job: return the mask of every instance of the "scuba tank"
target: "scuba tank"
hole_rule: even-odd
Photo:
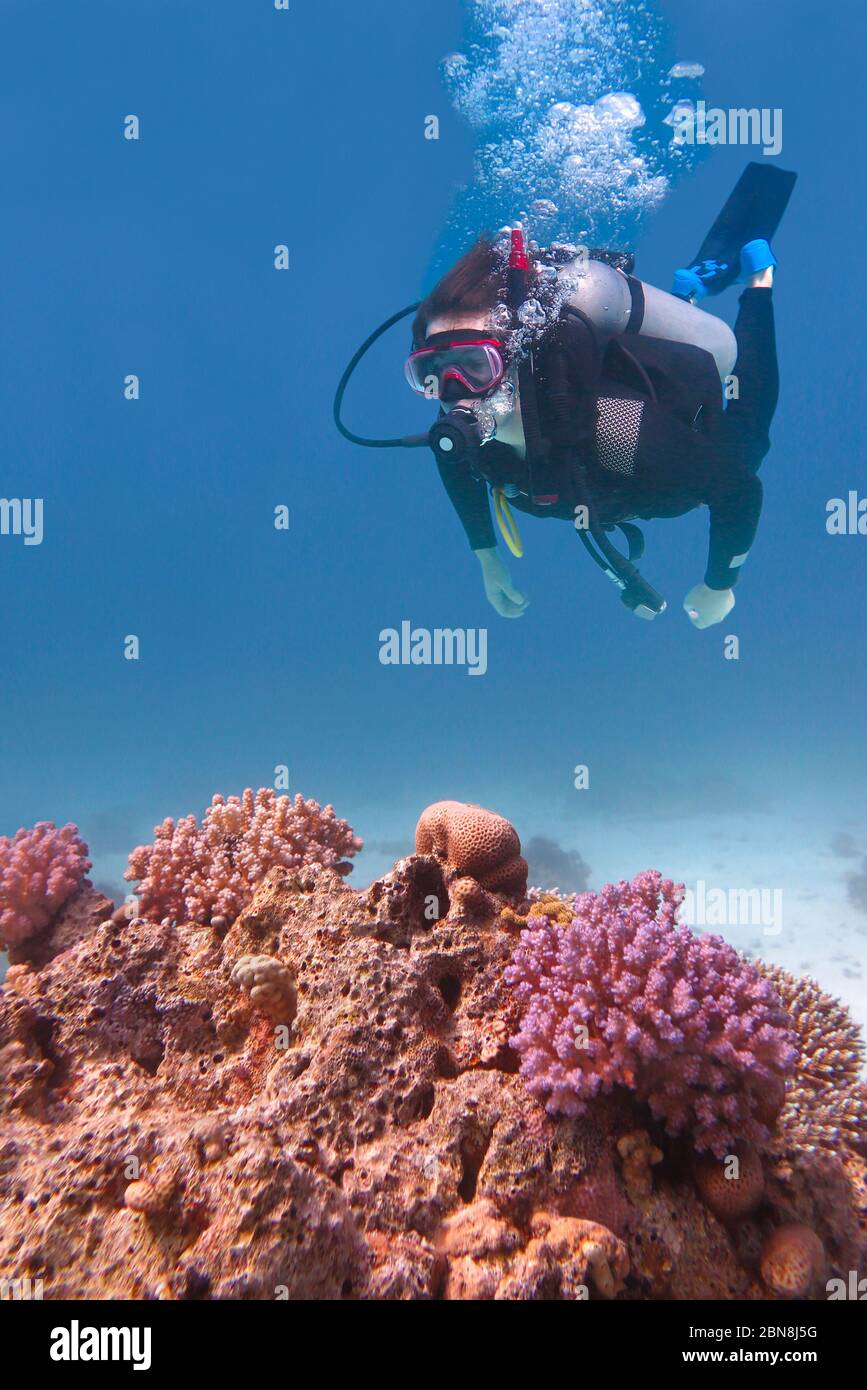
[[[360,361],[385,332],[418,309],[420,300],[388,318],[368,336],[352,356],[338,383],[333,404],[333,418],[338,431],[351,442],[369,448],[431,448],[435,456],[451,463],[466,463],[480,471],[480,452],[485,441],[476,414],[463,406],[442,412],[427,433],[380,439],[367,438],[353,433],[342,423],[341,410],[347,385]],[[631,562],[643,554],[643,538],[638,527],[625,524],[618,527],[628,542],[628,555],[622,554],[608,539],[598,516],[587,484],[586,471],[580,460],[574,460],[579,502],[587,517],[587,527],[575,527],[580,540],[598,567],[621,592],[621,601],[637,616],[650,620],[666,609],[666,601],[650,586]],[[538,426],[538,410],[531,354],[519,364],[518,380],[529,467],[547,455],[547,447]],[[509,229],[510,251],[507,272],[507,303],[517,323],[519,307],[527,301],[532,269],[520,222]],[[633,268],[631,258],[621,253],[590,253],[627,273]],[[545,254],[550,266],[558,263],[555,248]],[[584,319],[583,315],[567,306],[566,312]]]

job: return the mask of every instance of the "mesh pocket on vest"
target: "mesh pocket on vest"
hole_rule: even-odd
[[[600,397],[597,402],[596,444],[600,463],[606,469],[620,474],[629,475],[634,474],[634,464],[644,406],[643,401]]]

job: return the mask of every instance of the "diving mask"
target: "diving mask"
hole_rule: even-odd
[[[465,330],[431,335],[422,347],[412,352],[405,363],[405,375],[410,386],[417,394],[443,401],[454,401],[470,396],[482,396],[493,390],[504,378],[506,367],[502,342],[483,333]]]

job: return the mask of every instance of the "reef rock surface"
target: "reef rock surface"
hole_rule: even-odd
[[[105,920],[104,901],[77,899],[75,926],[61,920],[36,959],[12,965],[0,994],[0,1272],[6,1278],[42,1278],[45,1298],[369,1298],[546,1299],[768,1297],[761,1275],[762,1241],[785,1219],[808,1224],[821,1244],[829,1273],[861,1267],[864,1168],[854,1154],[838,1172],[837,1200],[816,1208],[816,1176],[768,1173],[762,1206],[736,1227],[718,1218],[696,1193],[689,1146],[665,1138],[632,1096],[608,1098],[580,1119],[549,1116],[524,1086],[509,1040],[517,1028],[516,1004],[504,978],[521,923],[504,899],[478,898],[476,917],[454,910],[441,855],[416,853],[364,891],[355,891],[332,869],[272,870],[228,932],[192,923]]]

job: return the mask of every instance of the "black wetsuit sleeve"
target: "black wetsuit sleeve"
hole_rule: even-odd
[[[704,583],[711,589],[720,590],[733,588],[737,582],[744,562],[754,541],[762,508],[763,492],[761,481],[749,468],[742,467],[721,478],[710,490],[707,499],[710,512],[709,554]]]
[[[437,466],[445,488],[462,524],[471,548],[475,551],[495,547],[497,543],[491,516],[486,483],[472,474],[466,462],[454,463],[443,461],[437,456]]]

